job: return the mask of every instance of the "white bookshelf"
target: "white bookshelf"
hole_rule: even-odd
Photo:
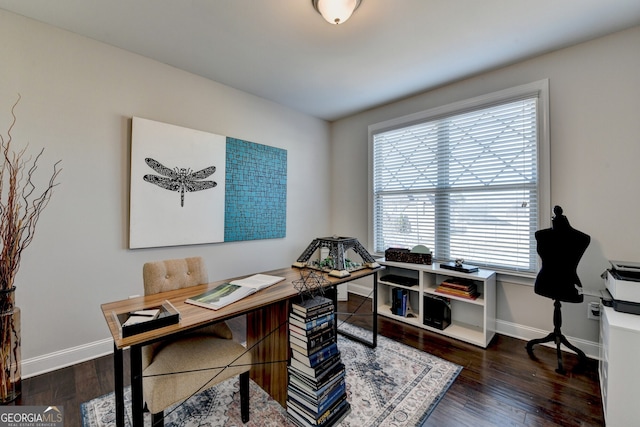
[[[495,334],[496,301],[496,277],[495,272],[482,269],[474,273],[464,273],[441,268],[438,263],[430,265],[397,262],[381,259],[377,261],[386,267],[385,271],[381,273],[378,282],[378,314],[387,317],[453,338],[486,348]],[[450,302],[451,310],[451,324],[443,330],[424,324],[424,295],[434,295],[447,298]],[[472,279],[481,295],[475,300],[437,293],[435,288],[447,278],[459,278]],[[416,317],[397,316],[391,313],[391,290],[396,287],[403,288],[409,290],[409,300],[411,311]],[[404,286],[385,281],[384,277],[391,274],[417,279],[417,286]]]

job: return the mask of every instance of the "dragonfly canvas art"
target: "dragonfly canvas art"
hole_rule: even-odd
[[[131,154],[129,216],[129,249],[283,238],[286,234],[287,186],[287,150],[230,137],[141,118],[133,116],[131,130]]]
[[[145,161],[148,166],[163,176],[148,174],[143,177],[144,181],[154,184],[167,190],[180,192],[180,205],[184,208],[184,195],[185,191],[192,192],[214,188],[218,185],[215,181],[200,181],[212,175],[217,170],[214,165],[192,173],[190,168],[180,168],[176,167],[172,170],[152,158],[146,158]]]
[[[129,248],[155,247],[224,242],[226,179],[226,138],[220,135],[135,117],[132,123],[131,168],[131,181]]]

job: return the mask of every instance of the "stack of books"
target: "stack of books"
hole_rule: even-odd
[[[289,317],[289,334],[291,350],[291,357],[288,369],[289,376],[287,406],[287,412],[290,420],[299,427],[320,426],[324,427],[334,425],[344,418],[350,411],[350,406],[346,398],[345,368],[337,345],[334,306],[332,300],[321,296],[292,303],[292,311]]]
[[[477,285],[472,280],[456,278],[449,278],[444,281],[436,288],[436,292],[448,295],[462,298],[476,300],[480,294],[477,289]]]

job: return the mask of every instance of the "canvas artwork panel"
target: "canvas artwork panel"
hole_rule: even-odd
[[[275,238],[283,238],[286,233],[286,214],[287,154],[286,150],[227,137],[226,184],[225,213],[225,242]]]
[[[224,136],[135,117],[132,123],[130,221],[130,248],[167,246],[217,242],[224,241],[224,214],[226,142]]]
[[[287,154],[286,150],[242,140],[141,118],[133,117],[132,121],[130,199],[129,248],[140,248],[198,244],[286,237]]]

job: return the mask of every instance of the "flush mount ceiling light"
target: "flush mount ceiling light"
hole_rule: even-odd
[[[312,0],[313,7],[320,13],[327,22],[336,25],[341,24],[348,20],[352,14],[359,6],[362,0]]]

